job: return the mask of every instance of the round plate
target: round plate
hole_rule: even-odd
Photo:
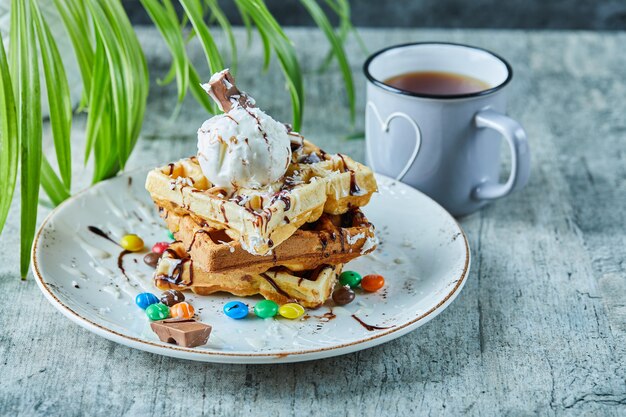
[[[151,330],[145,313],[134,304],[134,296],[141,291],[159,292],[152,284],[151,275],[153,270],[142,261],[145,252],[119,257],[121,250],[116,244],[89,231],[88,226],[96,226],[111,236],[115,242],[124,234],[135,233],[143,238],[148,249],[157,241],[167,240],[167,231],[143,186],[147,170],[128,173],[98,184],[65,201],[46,218],[37,234],[32,253],[33,269],[39,286],[48,300],[68,318],[96,334],[121,344],[158,354],[200,361],[239,363],[270,363],[304,361],[339,355],[371,347],[399,337],[431,320],[451,303],[463,287],[469,270],[470,255],[466,237],[457,222],[434,201],[409,186],[378,174],[379,191],[363,211],[376,228],[380,244],[374,252],[347,264],[343,270],[356,270],[362,274],[379,273],[386,277],[386,286],[374,294],[358,291],[354,303],[341,307],[333,306],[332,300],[318,310],[309,310],[303,318],[293,321],[281,318],[263,320],[250,315],[245,320],[232,320],[222,313],[223,303],[239,299],[252,306],[260,297],[241,298],[226,294],[199,296],[190,293],[185,296],[196,309],[199,320],[214,327],[207,345],[194,348],[187,348],[161,342]]]

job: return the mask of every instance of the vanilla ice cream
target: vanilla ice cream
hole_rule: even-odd
[[[257,189],[279,181],[285,173],[291,160],[291,140],[285,125],[275,120],[253,105],[254,101],[243,93],[239,92],[236,87],[224,78],[217,78],[222,72],[213,76],[209,84],[204,85],[207,92],[213,96],[226,113],[212,117],[204,122],[198,131],[198,161],[206,178],[215,185],[229,189],[238,188],[248,188]],[[221,86],[227,86],[229,91],[222,89],[216,99],[216,82],[222,82]]]

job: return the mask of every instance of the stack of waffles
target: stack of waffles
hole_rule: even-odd
[[[296,301],[305,307],[314,308],[320,306],[330,297],[344,263],[370,252],[377,246],[374,228],[359,208],[368,203],[377,186],[372,170],[342,154],[329,154],[294,132],[289,132],[291,140],[291,160],[281,181],[256,189],[218,187],[211,183],[204,174],[197,157],[183,159],[151,171],[147,177],[146,186],[168,228],[176,239],[164,253],[156,268],[154,278],[157,288],[187,290],[203,295],[224,291],[238,296],[261,295],[280,304]]]

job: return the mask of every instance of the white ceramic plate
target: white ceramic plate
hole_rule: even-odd
[[[469,271],[470,255],[466,237],[458,224],[443,208],[415,189],[381,175],[377,175],[380,192],[375,194],[364,211],[376,228],[381,243],[377,250],[346,265],[344,270],[356,270],[362,274],[379,273],[386,277],[386,286],[377,293],[358,292],[355,302],[343,307],[326,306],[306,312],[309,317],[294,321],[280,318],[262,320],[250,314],[247,319],[235,321],[225,316],[221,311],[225,302],[240,299],[252,306],[259,298],[239,298],[228,294],[207,296],[187,295],[201,321],[214,326],[208,344],[197,348],[186,348],[161,342],[151,330],[144,312],[134,305],[134,295],[143,291],[159,292],[151,283],[152,269],[142,262],[144,253],[126,255],[122,260],[128,280],[118,267],[119,246],[88,231],[90,225],[99,227],[117,241],[125,233],[135,233],[144,238],[147,249],[158,241],[167,240],[165,228],[143,187],[146,170],[129,173],[101,183],[69,199],[51,213],[38,231],[33,248],[33,269],[39,286],[48,300],[72,321],[101,336],[121,344],[158,354],[200,361],[240,363],[270,363],[304,361],[339,355],[371,347],[399,337],[431,320],[451,303],[463,287]],[[383,328],[369,331],[355,319],[353,314],[365,323]]]

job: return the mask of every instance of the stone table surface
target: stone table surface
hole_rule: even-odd
[[[0,316],[0,415],[93,416],[138,415],[312,416],[417,415],[626,415],[626,99],[626,33],[371,29],[360,32],[370,52],[395,43],[430,40],[460,41],[491,49],[509,59],[516,72],[510,91],[509,112],[526,127],[532,151],[533,171],[527,189],[460,220],[470,240],[473,259],[469,281],[456,301],[442,314],[419,330],[376,348],[326,360],[273,366],[205,364],[154,355],[110,342],[69,322],[44,299],[31,276],[25,281],[19,280],[17,256],[19,221],[15,205],[0,241],[0,290],[3,300]],[[328,48],[321,35],[312,29],[289,30],[300,53],[307,91],[304,133],[330,152],[342,151],[363,160],[363,141],[343,139],[346,135],[363,129],[364,80],[360,67],[365,55],[356,42],[350,40],[348,49],[357,84],[358,114],[355,127],[350,127],[339,71],[316,72]],[[175,86],[153,86],[142,134],[128,168],[148,166],[194,153],[196,129],[207,116],[190,98],[175,121],[171,117],[175,103]],[[261,45],[256,41],[241,50],[238,83],[253,93],[264,109],[281,120],[290,119],[290,107],[283,80],[274,65],[268,74],[260,73]],[[166,72],[170,59],[156,31],[140,27],[138,33],[146,51],[153,83]],[[80,165],[84,135],[84,119],[77,117],[74,129],[76,191],[87,186],[91,168]],[[203,64],[200,48],[191,46],[194,61]],[[49,206],[41,205],[40,217],[49,212]],[[238,30],[237,37],[243,46],[245,35]]]

